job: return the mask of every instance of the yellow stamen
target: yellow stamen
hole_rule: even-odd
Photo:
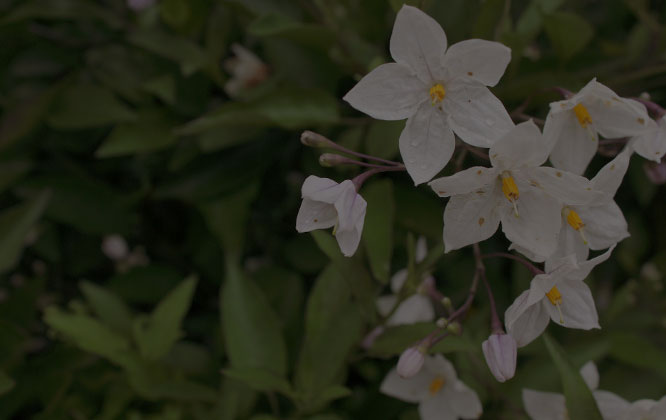
[[[501,176],[502,182],[502,190],[507,200],[513,204],[515,216],[518,217],[518,213],[516,203],[516,201],[519,197],[519,192],[516,184],[514,178],[509,174],[511,173],[504,171]]]
[[[429,94],[431,98],[431,104],[434,105],[442,101],[445,97],[446,93],[445,89],[443,85],[439,83],[437,83],[430,88],[429,93]]]
[[[588,111],[583,105],[579,103],[575,106],[574,106],[573,110],[581,126],[585,128],[587,125],[592,123],[592,120]]]
[[[549,300],[552,305],[556,306],[560,316],[560,323],[564,325],[563,315],[560,306],[562,303],[562,297],[559,291],[556,286],[553,286],[553,287],[550,291],[546,293],[546,296]]]
[[[444,386],[445,382],[444,378],[440,376],[437,376],[430,382],[429,387],[429,391],[431,395],[435,395]]]
[[[585,245],[588,243],[586,237],[584,233],[584,229],[585,225],[579,216],[574,210],[569,208],[568,206],[563,209],[564,218],[565,217],[568,224],[575,230],[579,233]]]

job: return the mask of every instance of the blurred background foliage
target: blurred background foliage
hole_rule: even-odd
[[[404,173],[372,179],[361,191],[369,204],[362,246],[353,258],[342,258],[329,232],[297,235],[294,228],[303,178],[312,173],[340,180],[354,176],[356,169],[319,168],[316,151],[305,149],[297,140],[302,129],[314,129],[349,147],[385,158],[398,158],[397,139],[404,122],[374,121],[347,106],[340,98],[371,68],[389,60],[388,41],[400,0],[159,0],[0,0],[0,418],[69,419],[417,419],[416,407],[379,394],[379,384],[404,348],[433,329],[431,324],[389,328],[368,350],[358,344],[381,321],[373,306],[394,271],[433,269],[439,288],[457,304],[465,299],[474,264],[469,249],[441,256],[442,202],[426,186],[415,189]],[[441,22],[451,43],[474,37],[501,41],[513,49],[513,61],[495,91],[508,108],[543,119],[549,102],[558,99],[553,86],[577,90],[594,76],[626,97],[647,91],[658,104],[666,102],[666,2],[641,0],[429,0],[412,2]],[[590,278],[603,329],[593,332],[548,328],[575,369],[591,358],[600,366],[601,386],[630,400],[666,395],[666,299],[663,288],[666,265],[665,189],[648,182],[641,159],[636,156],[616,199],[629,221],[631,235]],[[525,387],[562,392],[557,369],[542,339],[521,350],[515,379],[499,385],[486,368],[479,345],[489,334],[487,299],[480,293],[459,337],[449,337],[434,349],[452,358],[462,378],[481,395],[487,419],[525,419],[519,392]],[[527,285],[530,275],[522,266],[506,261],[489,261],[487,270],[502,312]],[[232,90],[234,44],[245,46],[264,62],[255,78]],[[123,258],[110,259],[101,249],[107,235],[121,235],[130,245]],[[413,242],[424,234],[432,252],[428,267],[413,264]],[[481,245],[484,252],[504,250],[508,245],[500,234]],[[472,156],[457,156],[464,165],[481,164]],[[589,175],[609,159],[598,155]]]

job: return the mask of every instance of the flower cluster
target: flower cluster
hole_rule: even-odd
[[[623,215],[614,198],[634,153],[658,163],[666,151],[666,118],[640,101],[621,97],[594,78],[576,94],[560,89],[566,99],[551,103],[542,131],[532,119],[515,124],[500,100],[487,88],[497,85],[511,59],[511,50],[500,43],[474,39],[447,46],[447,38],[439,23],[415,7],[404,6],[397,15],[390,41],[390,52],[395,62],[382,64],[363,77],[343,98],[354,108],[380,120],[408,120],[398,140],[403,164],[353,152],[308,131],[302,141],[309,146],[333,148],[373,162],[369,164],[338,155],[322,155],[324,164],[356,164],[370,168],[352,180],[339,183],[310,175],[301,188],[303,200],[297,219],[297,230],[303,232],[331,227],[344,255],[354,255],[362,233],[366,204],[358,192],[367,177],[386,171],[406,171],[416,186],[426,182],[438,196],[449,198],[444,211],[443,243],[445,253],[474,244],[477,266],[470,294],[472,298],[480,279],[485,282],[492,305],[492,335],[481,345],[491,372],[501,382],[514,376],[517,348],[527,345],[545,330],[550,320],[564,327],[587,330],[600,327],[593,296],[584,280],[595,266],[608,259],[617,243],[630,235]],[[382,392],[407,401],[418,402],[422,418],[475,418],[481,415],[481,406],[474,392],[458,380],[451,364],[440,356],[428,356],[428,346],[456,330],[453,325],[471,305],[471,300],[437,320],[438,330],[404,352],[397,367],[383,382]],[[529,290],[522,292],[505,312],[504,327],[497,316],[478,244],[494,235],[500,225],[512,249],[523,255],[503,254],[526,264],[534,274]],[[382,297],[377,303],[386,326],[435,319],[433,302],[451,305],[434,287],[434,279],[426,277],[416,294],[406,297],[403,288],[407,274],[400,271],[390,284],[394,294]],[[623,140],[625,148],[591,178],[584,175],[599,146],[599,136]],[[487,159],[488,165],[459,170],[452,175],[432,179],[447,165],[455,151],[457,136],[461,147]],[[604,251],[601,255],[589,259],[589,251]]]

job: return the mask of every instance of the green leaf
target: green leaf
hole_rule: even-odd
[[[152,79],[150,79],[143,83],[143,89],[149,93],[154,95],[169,105],[173,105],[175,103],[176,91],[176,84],[173,76],[169,74],[166,74]]]
[[[591,391],[586,384],[577,369],[575,369],[567,358],[563,349],[547,334],[543,334],[543,339],[553,361],[560,375],[566,401],[566,406],[570,419],[601,420],[602,418]]]
[[[150,30],[142,29],[129,33],[128,37],[128,41],[137,46],[145,49],[155,54],[179,63],[182,74],[188,77],[203,68],[207,61],[204,50],[198,45],[185,38],[161,32],[155,29]]]
[[[221,294],[221,310],[223,330],[227,350],[232,367],[236,369],[245,368],[254,368],[263,369],[283,377],[287,371],[286,346],[278,319],[262,292],[251,279],[247,277],[233,261],[228,261],[226,277]]]
[[[0,395],[2,395],[10,391],[15,385],[15,383],[13,379],[8,376],[5,372],[0,370]]]
[[[392,182],[388,179],[383,179],[369,184],[363,191],[363,195],[367,202],[366,218],[362,237],[368,257],[373,275],[383,284],[389,283],[390,265],[393,248],[393,232],[395,208]]]
[[[47,120],[50,125],[56,129],[73,130],[92,128],[110,125],[115,123],[135,120],[135,114],[110,91],[94,84],[78,84],[66,88],[55,101]]]
[[[292,19],[280,13],[271,12],[260,16],[252,22],[250,24],[247,29],[250,34],[259,37],[281,37],[304,45],[318,47],[323,49],[329,47],[335,39],[334,35],[328,28],[319,25],[302,23]]]
[[[309,232],[322,252],[328,256],[331,261],[340,261],[344,259],[344,257],[334,236],[328,232],[320,230],[316,230],[311,232]]]
[[[398,139],[405,126],[405,121],[373,121],[370,125],[365,140],[365,144],[366,152],[370,155],[386,159],[394,159],[399,153]]]
[[[0,193],[11,187],[34,167],[33,166],[32,162],[23,160],[16,160],[14,161],[9,161],[0,163]]]
[[[112,27],[120,27],[123,23],[120,17],[105,8],[89,2],[81,0],[54,0],[45,2],[41,0],[23,1],[0,21],[0,25],[4,25],[21,21],[38,19],[45,20],[100,20]]]
[[[334,385],[326,388],[317,395],[315,399],[310,402],[310,407],[314,408],[325,407],[330,404],[335,400],[347,397],[351,395],[351,390],[343,386],[339,385]]]
[[[349,283],[335,265],[329,265],[318,278],[307,302],[305,336],[297,366],[295,379],[298,389],[302,393],[306,406],[313,405],[324,395],[324,391],[339,381],[346,367],[346,359],[350,351],[361,339],[363,324],[358,305],[352,298],[352,290]]]
[[[124,364],[126,355],[130,350],[130,345],[129,340],[109,328],[97,320],[89,316],[82,314],[72,314],[64,312],[60,309],[54,306],[48,306],[44,312],[44,322],[52,328],[72,341],[80,348],[85,351],[99,355],[119,364]]]
[[[594,30],[590,24],[578,15],[568,12],[555,12],[544,17],[544,23],[546,32],[558,56],[565,61],[571,58],[583,49],[593,37]]]
[[[150,360],[158,360],[164,357],[171,349],[174,344],[182,335],[181,328],[182,321],[190,307],[197,282],[196,277],[189,277],[169,293],[159,304],[148,318],[136,319],[133,325],[133,335],[142,356]]]
[[[5,210],[0,215],[0,274],[10,269],[18,262],[25,244],[25,240],[33,225],[38,221],[45,209],[51,196],[50,192],[45,191],[29,201]]]
[[[199,134],[213,129],[217,129],[228,126],[248,125],[261,126],[275,126],[290,130],[306,128],[316,125],[335,124],[339,117],[336,99],[328,93],[317,89],[295,88],[280,88],[247,103],[239,103],[233,102],[225,104],[213,111],[185,125],[178,130],[178,134],[183,135]]]
[[[264,392],[277,391],[288,397],[293,396],[293,392],[290,385],[284,377],[276,375],[270,371],[259,368],[230,368],[223,371],[226,376],[240,381],[246,384],[251,388],[255,390]]]
[[[23,137],[27,135],[40,124],[47,113],[53,101],[62,87],[62,83],[57,83],[50,88],[27,100],[24,100],[16,106],[6,110],[0,122],[0,150],[4,149]]]
[[[110,291],[91,282],[84,281],[80,283],[79,287],[91,307],[97,316],[107,325],[119,331],[126,332],[131,332],[132,316],[131,311],[123,301],[116,295]]]
[[[174,135],[168,118],[158,112],[152,111],[143,111],[136,122],[125,123],[117,125],[95,153],[96,157],[103,158],[120,156],[151,152],[163,149],[173,144],[176,140],[176,136]]]
[[[610,335],[611,342],[610,355],[616,359],[635,367],[655,372],[662,376],[666,381],[666,355],[663,350],[654,345],[652,342],[636,334],[630,333],[614,333]]]

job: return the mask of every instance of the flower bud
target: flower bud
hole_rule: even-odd
[[[452,308],[452,302],[450,298],[445,296],[441,300],[441,302],[445,309],[449,310],[449,312]]]
[[[319,158],[319,162],[321,166],[326,167],[330,167],[335,166],[346,163],[350,160],[343,156],[337,154],[329,153],[323,153]]]
[[[444,318],[445,317],[441,317],[436,320],[436,324],[438,328],[443,328],[447,327],[448,323],[449,323],[448,319]]]
[[[446,326],[448,332],[454,335],[460,335],[462,331],[462,328],[459,322],[454,322],[449,324]]]
[[[511,335],[503,333],[492,333],[489,338],[482,343],[482,348],[486,361],[491,372],[499,382],[504,382],[514,376],[516,367],[517,351],[517,345],[515,340]]]
[[[127,256],[128,252],[128,246],[125,240],[122,236],[116,234],[105,236],[102,242],[101,248],[103,253],[109,258],[114,261],[118,261],[123,259]]]
[[[421,369],[424,363],[425,358],[424,356],[425,350],[420,346],[415,346],[407,349],[400,356],[397,366],[397,373],[403,378],[410,378],[417,374]]]
[[[301,135],[300,139],[302,144],[310,147],[321,148],[325,147],[329,147],[330,141],[323,136],[317,133],[311,131],[305,130]]]

